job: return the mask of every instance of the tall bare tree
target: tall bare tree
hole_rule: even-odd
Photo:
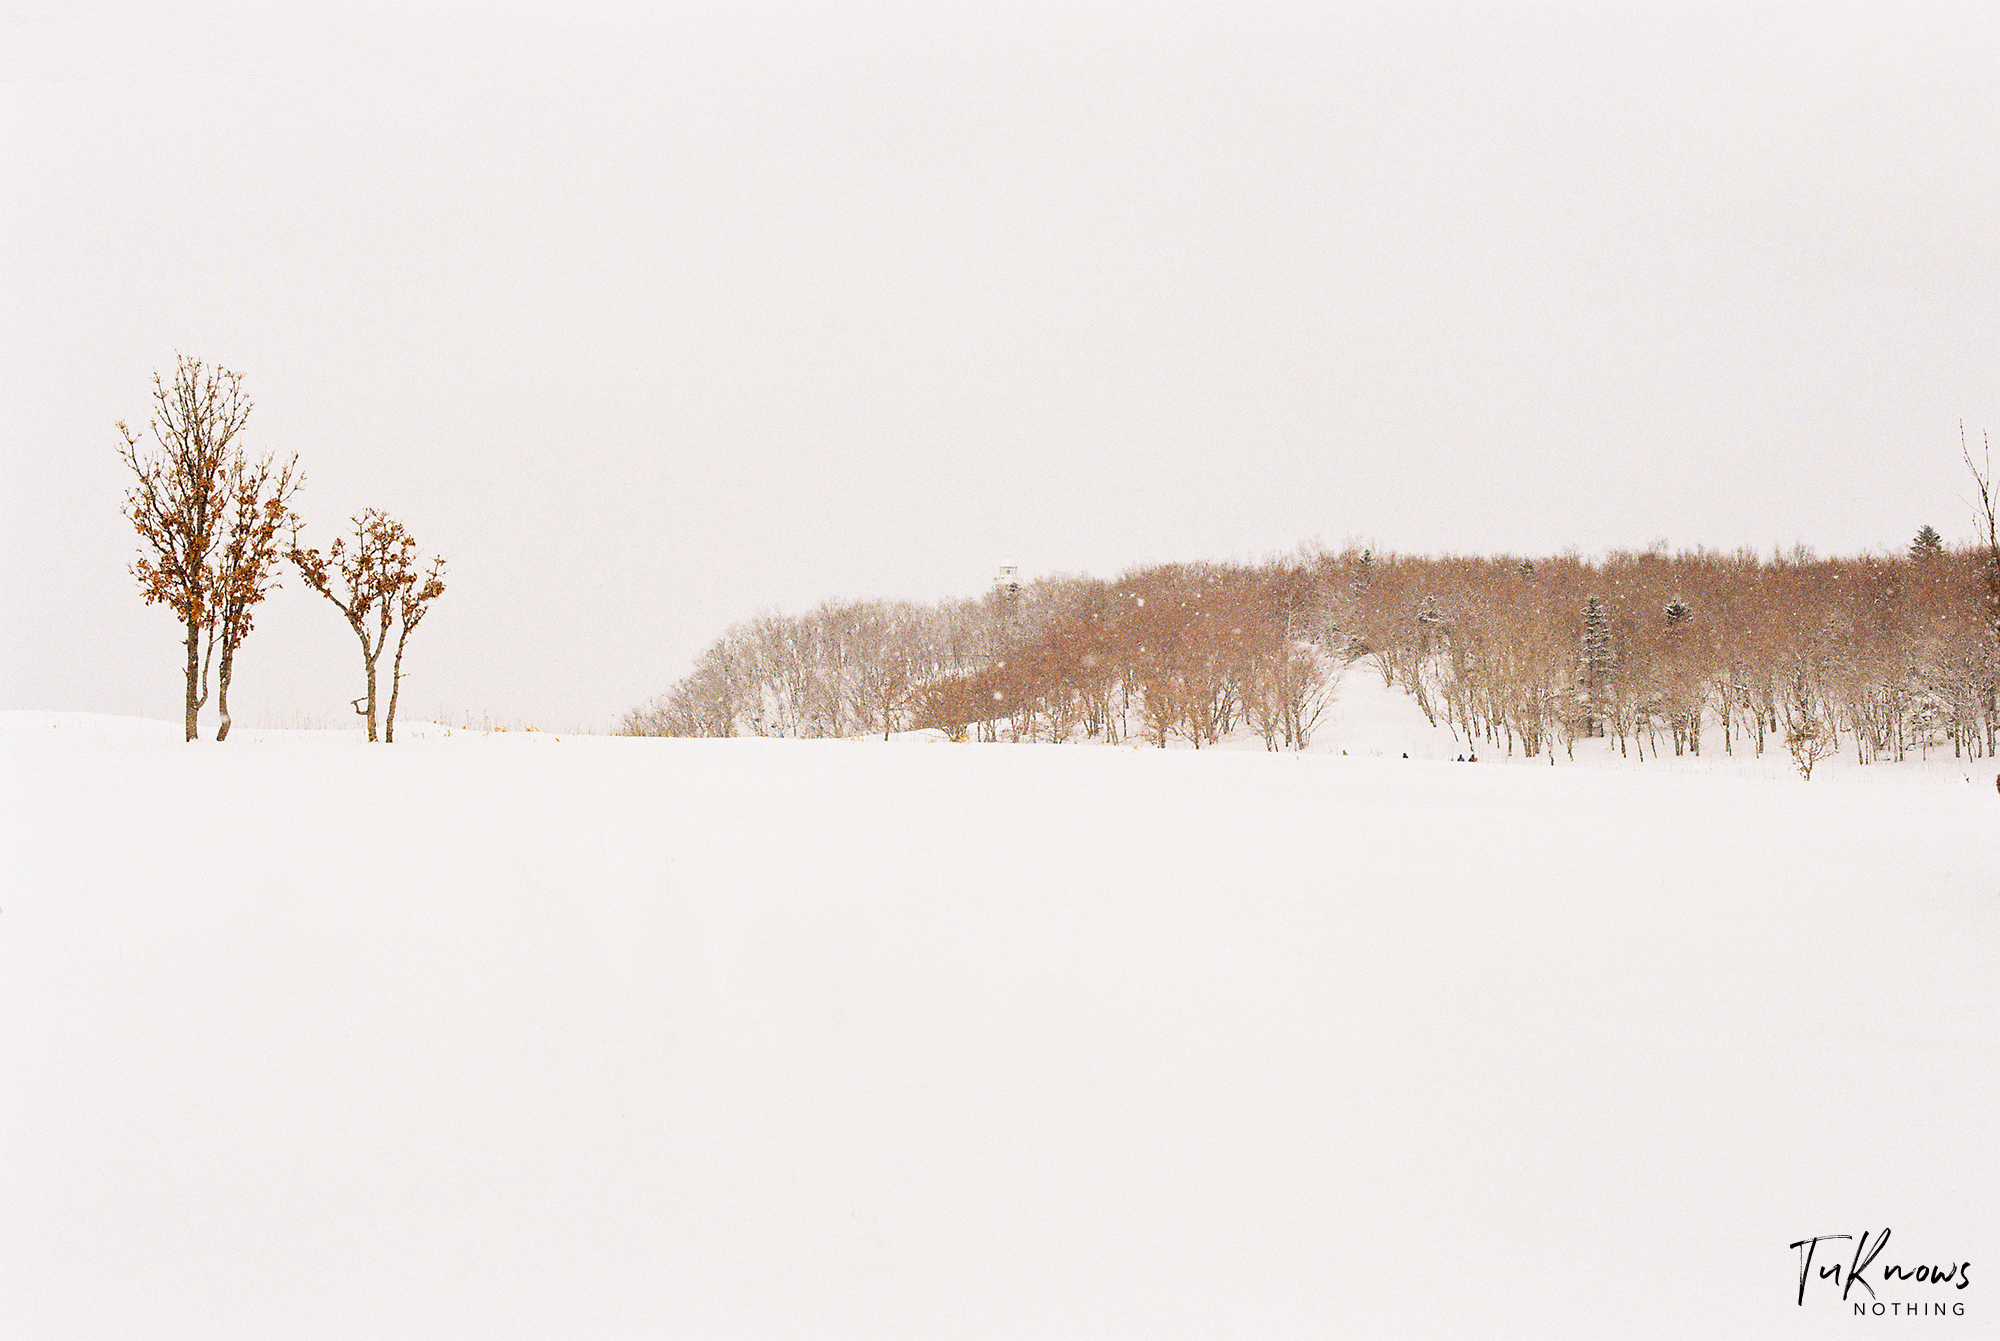
[[[1993,624],[1996,637],[2000,637],[2000,480],[1995,477],[1991,461],[1990,438],[1982,434],[1983,453],[1980,461],[1973,460],[1966,442],[1964,428],[1961,423],[1961,455],[1974,481],[1976,494],[1975,519],[1978,530],[1978,544],[1983,552],[1990,619]]]
[[[123,513],[152,552],[132,566],[148,604],[166,604],[184,626],[186,740],[197,739],[199,711],[207,701],[210,671],[220,650],[219,741],[228,735],[227,693],[238,648],[252,629],[251,611],[275,586],[276,533],[291,497],[302,482],[294,457],[278,468],[269,456],[250,462],[236,443],[254,405],[242,395],[241,375],[182,355],[171,385],[154,375],[154,411],[147,425],[155,447],[142,449],[142,436],[119,421],[120,455],[137,481],[127,495]]]
[[[308,587],[329,599],[344,616],[360,642],[365,667],[367,740],[382,739],[378,734],[378,663],[393,630],[399,629],[392,661],[392,684],[387,713],[387,741],[393,741],[393,723],[405,644],[431,603],[443,590],[444,559],[436,556],[427,571],[418,570],[416,543],[400,522],[373,508],[352,519],[352,545],[346,537],[336,537],[326,553],[299,546],[300,519],[292,515],[287,558],[296,565]]]
[[[2000,478],[1996,478],[1991,461],[1990,437],[1982,432],[1982,459],[1975,463],[1966,444],[1964,428],[1961,422],[1961,454],[1974,479],[1977,496],[1976,517],[1982,554],[1981,573],[1983,581],[1984,612],[1990,640],[1986,649],[1988,674],[1983,689],[1985,718],[1990,752],[1995,718],[2000,716],[2000,643]],[[1996,777],[1996,786],[2000,786],[2000,777]]]

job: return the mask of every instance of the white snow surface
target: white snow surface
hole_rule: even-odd
[[[2000,807],[1990,763],[1823,768],[1806,784],[1778,758],[1600,766],[1450,762],[1449,744],[1354,674],[1314,754],[878,742],[629,740],[402,726],[392,747],[333,732],[252,731],[188,746],[174,724],[45,712],[0,714],[0,1336],[11,1338],[1171,1338],[1814,1337],[1881,1329],[1966,1337],[2000,1335]],[[1798,1239],[1888,1229],[1894,1237],[1867,1277],[1884,1302],[1964,1304],[1965,1314],[1862,1321],[1823,1279],[1798,1303]],[[1893,1262],[1973,1263],[1968,1288],[1879,1279]]]

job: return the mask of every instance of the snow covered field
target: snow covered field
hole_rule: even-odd
[[[245,731],[225,746],[179,744],[174,726],[56,714],[0,714],[5,890],[0,902],[0,1333],[10,1338],[1791,1337],[1880,1332],[1991,1337],[2000,1321],[2000,801],[1986,767],[1835,768],[1800,783],[1782,758],[1620,768],[1434,762],[1352,675],[1318,754],[843,742],[621,740],[533,734],[422,736],[374,749],[338,733]],[[1795,1240],[1888,1228],[1894,1238],[1842,1303],[1840,1282],[1799,1279]],[[1971,1262],[1970,1284],[1882,1280],[1884,1265]],[[1897,1312],[1855,1318],[1870,1288]]]

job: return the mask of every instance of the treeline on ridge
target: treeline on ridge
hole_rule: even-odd
[[[829,602],[799,617],[765,614],[733,628],[701,655],[691,674],[623,720],[631,735],[841,737],[934,727],[956,740],[1186,742],[1202,748],[1248,728],[1274,750],[1308,745],[1341,670],[1357,662],[1413,695],[1432,723],[1446,723],[1497,752],[1554,758],[1585,737],[1608,737],[1626,754],[1763,751],[1772,737],[1817,756],[1847,748],[1863,763],[1948,745],[1961,756],[1994,755],[2000,728],[2000,564],[1985,549],[1948,549],[1928,527],[1906,555],[1821,559],[1802,549],[1778,556],[1656,549],[1592,560],[1400,556],[1354,548],[1259,564],[1173,564],[1135,570],[1114,581],[1062,575],[941,603]]]

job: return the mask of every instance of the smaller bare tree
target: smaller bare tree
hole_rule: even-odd
[[[368,741],[393,740],[393,725],[406,640],[425,616],[430,602],[443,593],[444,558],[434,557],[427,572],[417,568],[417,544],[400,522],[373,508],[350,520],[354,528],[350,547],[347,537],[336,537],[326,553],[299,546],[300,519],[290,517],[290,542],[285,556],[298,567],[307,585],[329,599],[344,616],[360,641],[366,678],[365,715]],[[391,630],[397,630],[385,735],[378,736],[378,661],[389,644]]]

